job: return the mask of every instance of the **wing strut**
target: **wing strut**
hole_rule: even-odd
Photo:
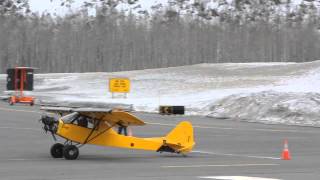
[[[99,123],[95,124],[95,126],[90,133],[84,142],[84,143],[79,146],[79,148],[90,142],[104,133],[115,126],[117,123],[112,124],[112,125],[101,132],[90,139],[89,139],[93,133],[97,126],[98,124],[99,126],[100,120]]]
[[[89,134],[83,144],[83,145],[88,143],[90,141],[88,141],[91,135],[93,134],[94,130],[96,130],[97,127],[100,123],[100,121],[95,121],[98,123],[94,123],[94,126]]]

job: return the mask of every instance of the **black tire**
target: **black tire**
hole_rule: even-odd
[[[79,154],[79,149],[74,145],[66,145],[63,149],[63,155],[66,160],[73,160],[77,159],[77,158]]]
[[[61,158],[63,157],[63,153],[64,145],[59,143],[57,143],[53,145],[50,150],[51,156],[54,158]]]

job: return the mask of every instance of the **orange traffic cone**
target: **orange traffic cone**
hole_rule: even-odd
[[[282,160],[291,160],[291,156],[288,148],[288,143],[287,139],[285,140],[284,141],[284,148],[282,154]]]

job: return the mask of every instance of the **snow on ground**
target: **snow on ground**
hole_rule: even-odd
[[[320,93],[290,93],[271,91],[266,91],[262,92],[243,94],[238,94],[232,95],[222,99],[210,106],[211,113],[207,116],[218,118],[230,118],[249,121],[252,122],[259,122],[271,124],[286,124],[295,125],[316,126],[320,126],[319,114],[320,110]]]
[[[257,122],[320,126],[317,116],[320,112],[320,61],[306,63],[275,63],[205,64],[157,69],[108,73],[101,72],[93,73],[51,74],[35,74],[35,91],[28,93],[36,96],[43,102],[58,102],[63,105],[77,104],[94,105],[114,104],[119,106],[123,104],[132,105],[136,111],[157,112],[159,105],[184,105],[188,115],[207,115],[211,117],[236,119]],[[108,90],[108,80],[112,77],[128,77],[131,81],[131,91],[126,99],[119,94],[117,98],[111,98],[111,94]],[[5,76],[0,77],[0,86],[4,85]]]

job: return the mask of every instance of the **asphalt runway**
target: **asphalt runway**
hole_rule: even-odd
[[[60,180],[73,179],[78,180],[99,179],[131,179],[135,180],[144,179],[201,179],[205,177],[213,179],[231,179],[217,176],[240,176],[292,180],[320,180],[320,128],[260,124],[200,117],[174,116],[162,116],[154,114],[135,113],[149,124],[143,127],[133,128],[134,136],[145,137],[162,136],[168,133],[180,120],[191,120],[194,126],[196,145],[195,150],[186,157],[175,154],[131,150],[92,146],[88,145],[80,149],[80,158],[76,160],[52,159],[49,153],[50,146],[54,143],[50,135],[44,133],[38,120],[41,114],[37,107],[32,107],[20,105],[10,106],[1,101],[0,106],[0,179]],[[292,160],[286,161],[279,159],[283,146],[283,141],[288,138]]]

